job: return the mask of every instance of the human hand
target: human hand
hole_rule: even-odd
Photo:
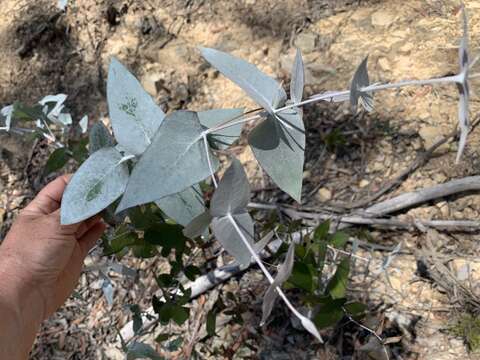
[[[60,203],[62,195],[71,176],[60,177],[48,184],[26,208],[20,213],[0,248],[0,272],[19,284],[19,293],[36,293],[39,302],[43,305],[42,314],[43,319],[50,316],[64,303],[75,287],[81,272],[84,258],[105,230],[105,226],[98,216],[77,224],[64,226],[60,224]]]

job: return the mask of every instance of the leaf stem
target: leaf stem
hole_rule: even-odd
[[[232,215],[229,213],[226,215],[240,237],[242,241],[249,251],[253,258],[260,268],[271,285],[274,283],[274,279],[257,254],[252,246],[248,241],[239,227]],[[305,318],[291,303],[281,288],[278,285],[275,289],[287,306],[298,319],[303,323],[302,319]],[[316,337],[322,342],[323,342],[319,334]]]
[[[260,114],[255,115],[234,121],[227,122],[223,124],[221,124],[215,127],[210,128],[204,131],[202,135],[203,137],[203,134],[207,135],[211,133],[225,129],[236,125],[245,123],[258,119],[262,117]]]
[[[347,91],[332,92],[334,93],[319,94],[319,96],[315,95],[306,100],[301,101],[301,102],[288,105],[285,106],[274,110],[274,113],[278,113],[283,111],[308,104],[340,96],[344,96],[350,94],[350,90],[345,90]]]
[[[208,144],[207,137],[205,133],[203,133],[202,136],[205,148],[206,155],[210,173],[213,183],[215,188],[218,188],[218,184],[216,180],[214,172],[212,163],[210,157],[209,149]]]

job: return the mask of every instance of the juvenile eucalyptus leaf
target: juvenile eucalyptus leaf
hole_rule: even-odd
[[[456,159],[456,163],[459,162],[465,148],[468,134],[470,129],[469,108],[469,104],[470,92],[468,80],[469,70],[468,36],[468,22],[464,5],[462,8],[463,34],[460,43],[459,50],[460,72],[461,81],[456,84],[459,90],[459,107],[458,111],[460,134],[459,144]]]
[[[88,116],[86,115],[80,120],[79,125],[81,129],[82,134],[86,133],[88,129]]]
[[[257,67],[243,60],[226,53],[210,48],[200,48],[202,55],[208,62],[225,76],[235,83],[247,93],[253,100],[270,113],[276,108],[284,102],[286,98],[286,94],[284,90],[276,80],[260,71]]]
[[[318,330],[313,322],[308,318],[300,314],[301,315],[297,315],[299,318],[303,327],[311,334],[321,342],[319,343],[323,343],[323,340]]]
[[[271,231],[266,235],[259,241],[254,244],[254,249],[257,254],[261,253],[265,248],[271,240],[275,234],[275,232],[273,231]]]
[[[248,140],[254,154],[260,165],[278,186],[296,200],[300,203],[302,186],[305,143],[305,130],[301,114],[297,109],[291,109],[277,114],[286,125],[282,124],[276,119],[270,116],[252,130],[249,135]]]
[[[353,114],[357,112],[358,103],[359,99],[365,110],[369,112],[373,111],[373,94],[369,92],[361,91],[362,88],[370,85],[370,83],[367,66],[368,62],[368,55],[362,62],[357,69],[353,77],[351,85],[350,94],[350,101]]]
[[[10,129],[12,121],[12,116],[14,112],[14,105],[10,105],[3,107],[0,111],[1,117],[3,117],[3,123],[1,127],[0,125],[0,130],[5,130],[8,132]]]
[[[191,222],[196,217],[205,211],[205,207],[201,191],[200,186],[196,185],[188,188],[185,190],[179,193],[167,196],[155,201],[155,203],[169,218],[182,225],[185,226]]]
[[[90,156],[81,166],[70,181],[63,195],[61,210],[61,222],[63,225],[76,223],[84,220],[98,213],[107,207],[122,195],[126,187],[129,174],[126,163],[120,163],[122,156],[118,151],[113,148],[103,148]]]
[[[279,267],[278,272],[274,280],[274,282],[270,285],[265,294],[262,306],[262,316],[261,325],[265,324],[266,321],[270,315],[273,308],[274,302],[278,295],[276,288],[281,286],[290,276],[292,272],[294,262],[295,248],[295,244],[292,242],[289,247],[286,256],[284,263]]]
[[[244,111],[243,107],[238,109],[218,109],[198,112],[198,115],[200,123],[207,128],[212,128],[233,119],[240,117]],[[213,132],[209,136],[213,143],[213,146],[221,150],[225,150],[234,142],[238,139],[242,131],[242,123]]]
[[[218,217],[225,216],[228,214],[237,214],[244,213],[250,199],[250,188],[246,174],[242,165],[236,158],[234,158],[231,165],[226,171],[223,177],[213,195],[210,207],[210,212],[213,217]]]
[[[205,211],[205,212],[201,214],[196,217],[184,228],[183,233],[188,238],[194,239],[202,235],[207,231],[210,224],[212,220],[212,217],[209,211]]]
[[[300,49],[297,49],[296,55],[292,70],[290,88],[290,96],[294,103],[298,103],[302,101],[303,96],[304,84],[304,65]]]
[[[240,265],[246,265],[250,264],[251,258],[251,254],[233,225],[230,221],[228,217],[217,217],[212,220],[212,229],[215,236],[229,254],[233,256]],[[252,219],[248,213],[244,213],[240,214],[233,214],[232,216],[240,229],[242,233],[249,243],[253,246],[254,227]]]
[[[115,141],[106,126],[100,120],[94,124],[90,130],[89,137],[89,153],[92,154],[98,150],[102,148],[115,146]]]
[[[116,58],[112,58],[109,69],[107,85],[107,98],[110,116],[114,134],[117,141],[130,153],[136,155],[142,154],[150,143],[157,130],[162,123],[165,117],[164,113],[143,88],[139,82]]]
[[[157,200],[169,195],[178,193],[210,176],[210,171],[204,145],[201,139],[203,129],[195,112],[187,111],[178,111],[168,115],[153,139],[151,144],[139,160],[133,170],[124,195],[118,208],[117,212],[127,208]],[[209,156],[215,171],[218,167],[219,163],[216,157],[210,152]]]

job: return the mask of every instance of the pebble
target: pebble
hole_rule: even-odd
[[[329,189],[325,188],[320,188],[315,196],[316,199],[322,202],[330,201],[332,198],[332,193]]]
[[[360,181],[359,186],[360,188],[364,188],[368,186],[371,183],[368,180],[364,179]]]
[[[382,9],[372,14],[371,18],[371,22],[373,26],[378,27],[387,27],[391,25],[395,20],[395,14],[388,11],[384,9]]]
[[[316,48],[316,44],[318,36],[319,35],[309,32],[304,32],[306,33],[301,33],[296,37],[295,42],[295,46],[299,48],[303,53],[308,53],[313,52]]]

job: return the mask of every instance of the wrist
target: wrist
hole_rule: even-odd
[[[2,334],[0,342],[0,355],[3,355],[2,348],[10,348],[15,352],[10,354],[12,359],[18,358],[27,358],[31,346],[44,316],[44,300],[38,297],[30,281],[22,277],[22,267],[18,260],[4,248],[0,245],[0,333]],[[0,356],[3,360],[5,356]]]

